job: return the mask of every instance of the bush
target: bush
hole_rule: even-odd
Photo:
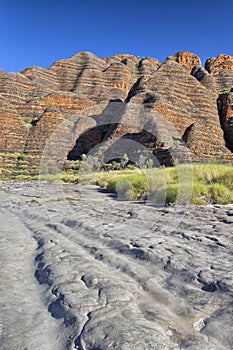
[[[25,118],[22,118],[25,124],[28,124],[26,125],[32,126],[33,124],[33,118],[27,117],[23,117]]]
[[[61,177],[62,181],[67,182],[76,182],[78,177],[76,172],[71,170],[70,171],[64,172],[62,173]]]
[[[136,173],[131,175],[123,172],[121,172],[115,177],[111,178],[111,175],[107,181],[107,189],[109,192],[118,193],[120,197],[124,196],[129,198],[129,196],[131,200],[137,200],[143,197],[143,195],[147,192],[148,188],[148,182],[146,177],[144,174]]]
[[[232,88],[224,88],[220,90],[219,91],[219,95],[229,93],[231,89]]]
[[[224,204],[233,203],[233,192],[222,184],[216,183],[214,184],[209,186],[208,191],[211,201],[211,203],[216,204]]]
[[[26,156],[25,154],[21,154],[17,157],[19,161],[21,161],[25,160]]]
[[[72,168],[74,170],[79,170],[81,165],[81,161],[79,160],[77,160],[73,163]]]
[[[115,189],[118,195],[118,199],[123,200],[133,200],[134,194],[134,188],[132,184],[128,180],[124,179],[123,180],[117,181],[115,187]]]
[[[179,188],[178,184],[175,184],[168,186],[167,191],[166,202],[167,204],[171,204],[176,202],[179,190]]]

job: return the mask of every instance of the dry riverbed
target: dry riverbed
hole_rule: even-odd
[[[92,350],[179,350],[233,350],[233,275],[232,271],[233,255],[232,243],[233,225],[233,205],[200,207],[182,206],[171,208],[160,208],[150,204],[121,202],[92,186],[86,187],[70,184],[48,184],[44,182],[0,182],[1,203],[0,240],[0,349],[5,350],[64,350],[69,349]]]

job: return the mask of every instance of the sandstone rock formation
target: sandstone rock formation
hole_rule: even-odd
[[[192,53],[183,51],[181,52],[179,52],[172,56],[170,56],[166,59],[168,60],[170,59],[175,61],[182,65],[187,71],[189,73],[191,73],[192,69],[196,66],[197,66],[201,67],[202,65],[200,58],[196,55]]]
[[[132,55],[125,54],[104,58],[100,58],[89,52],[81,52],[68,59],[57,61],[47,69],[35,66],[26,69],[19,73],[7,73],[0,69],[0,153],[13,153],[17,152],[33,158],[33,165],[39,165],[41,158],[45,153],[57,155],[59,159],[78,159],[81,154],[90,152],[108,160],[126,153],[135,161],[140,153],[151,155],[161,164],[172,165],[176,159],[180,161],[199,161],[221,156],[223,162],[232,161],[233,142],[232,131],[232,92],[222,95],[218,98],[220,90],[233,88],[233,57],[228,55],[220,55],[216,58],[208,59],[204,68],[198,55],[187,52],[179,52],[169,57],[162,63],[154,58],[138,58]],[[44,151],[50,147],[50,151]]]
[[[217,58],[211,58],[206,61],[205,68],[210,74],[210,75],[214,76],[216,83],[217,89],[231,88],[232,86],[233,72],[233,56],[228,55],[224,54],[220,54]]]
[[[224,94],[220,94],[219,98],[218,99],[218,104],[220,120],[222,128],[224,132],[224,135],[227,147],[233,152],[233,87],[229,92]]]

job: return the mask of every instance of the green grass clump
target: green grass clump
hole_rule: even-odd
[[[224,204],[233,203],[233,192],[224,185],[220,183],[216,183],[214,184],[209,186],[208,190],[212,203],[217,204]]]
[[[16,153],[18,152],[14,153],[4,152],[0,152],[0,157],[7,158],[17,158],[22,156],[22,154],[20,153]]]
[[[66,172],[62,172],[61,176],[61,180],[64,182],[72,182],[72,183],[77,181],[78,176],[76,171],[70,170]]]
[[[147,191],[148,189],[148,181],[146,176],[142,173],[129,174],[125,174],[122,170],[122,174],[114,178],[110,181],[108,182],[107,187],[106,187],[109,192],[112,192],[117,193],[120,199],[131,200],[137,200],[142,198]]]
[[[179,186],[176,184],[170,184],[167,189],[166,203],[171,204],[176,202],[178,196]]]
[[[123,180],[115,181],[114,185],[115,185],[114,193],[115,192],[117,192],[120,199],[123,200],[133,200],[135,195],[135,191],[134,187],[132,183],[126,179],[121,179]]]
[[[219,95],[229,93],[231,89],[232,88],[226,88],[219,90]]]
[[[226,204],[233,203],[233,168],[231,165],[213,164],[201,164],[194,167],[194,185],[193,198],[192,202],[195,204],[206,204],[210,203],[217,204]]]
[[[33,118],[29,117],[23,117],[22,119],[26,125],[27,124],[28,126],[32,126],[33,124]]]
[[[195,164],[193,165],[179,165],[172,168],[148,169],[143,171],[135,170],[127,170],[113,171],[96,175],[97,180],[96,183],[110,192],[118,194],[119,199],[136,200],[143,198],[147,198],[151,197],[157,200],[161,199],[168,204],[187,202],[197,205],[216,204],[224,204],[233,203],[233,168],[231,165],[213,164]]]

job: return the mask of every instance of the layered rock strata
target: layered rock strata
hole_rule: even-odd
[[[233,87],[228,93],[222,94],[219,96],[218,101],[218,106],[221,125],[224,132],[224,135],[227,147],[233,152]]]
[[[127,54],[117,55],[105,58],[100,58],[89,52],[81,52],[68,59],[57,61],[47,69],[35,66],[26,69],[19,73],[7,73],[0,70],[0,152],[20,153],[35,157],[38,166],[44,154],[54,154],[63,159],[78,159],[82,154],[91,152],[105,159],[118,158],[126,153],[132,157],[132,161],[136,161],[138,153],[155,158],[159,164],[172,165],[177,157],[179,161],[207,161],[211,158],[220,157],[223,162],[232,161],[233,140],[232,131],[232,92],[228,92],[233,86],[233,57],[228,55],[220,55],[216,58],[208,59],[204,68],[198,55],[187,52],[181,52],[169,57],[162,63],[154,58],[140,58]]]

